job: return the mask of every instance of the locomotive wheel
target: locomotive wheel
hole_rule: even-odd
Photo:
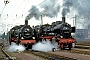
[[[69,50],[71,50],[71,47],[69,47]]]
[[[68,48],[70,49],[68,50],[71,50],[72,44],[69,44]]]
[[[20,43],[20,33],[18,33],[18,38],[17,36],[16,44],[19,45]]]
[[[32,45],[34,44],[27,44],[26,50],[31,49],[32,49]]]
[[[52,48],[52,51],[55,52],[57,50],[54,48]]]
[[[11,41],[9,39],[9,43],[11,46]]]
[[[62,42],[61,46],[61,49],[64,49],[64,44]]]

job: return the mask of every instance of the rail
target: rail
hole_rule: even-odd
[[[78,60],[76,59],[67,57],[54,54],[48,53],[48,52],[36,51],[32,50],[34,51],[25,51],[25,53],[30,53],[36,56],[38,56],[45,59],[46,60]]]
[[[14,60],[8,53],[7,54],[3,48],[5,46],[2,44],[0,44],[1,48],[2,46],[1,50],[5,56],[8,60]]]

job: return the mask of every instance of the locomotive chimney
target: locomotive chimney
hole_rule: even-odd
[[[41,25],[43,25],[43,16],[41,14]]]
[[[28,25],[28,20],[25,20],[25,25]]]
[[[62,17],[62,22],[65,22],[65,17]]]

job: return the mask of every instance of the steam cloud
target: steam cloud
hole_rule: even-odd
[[[70,14],[69,17],[70,18],[75,16],[76,15],[77,15],[76,18],[77,21],[76,22],[77,24],[75,25],[82,25],[80,26],[82,27],[78,26],[80,27],[77,26],[77,28],[83,28],[87,28],[87,27],[90,23],[90,22],[89,18],[90,19],[89,15],[90,17],[90,6],[89,8],[90,4],[90,2],[89,4],[90,0],[63,0],[63,2],[62,6],[59,6],[61,5],[56,3],[60,0],[46,0],[38,6],[41,8],[39,8],[35,6],[31,6],[33,7],[29,10],[29,14],[26,16],[26,20],[30,20],[32,17],[36,17],[35,18],[37,21],[41,15],[46,16],[52,18],[53,17],[57,17],[58,12],[60,12],[61,7],[62,9],[61,14],[63,15],[61,16],[65,16],[64,17],[69,14]],[[43,9],[43,11],[40,11],[40,9]]]
[[[26,20],[28,20],[32,18],[33,17],[34,17],[38,20],[41,15],[46,16],[51,18],[57,16],[57,14],[60,10],[60,5],[59,4],[55,5],[56,4],[58,0],[45,0],[44,2],[40,4],[40,8],[44,10],[43,11],[39,11],[41,10],[35,6],[31,6],[33,7],[29,10],[29,14],[26,16]]]
[[[89,4],[90,0],[63,0],[63,5],[62,6],[63,10],[62,8],[62,14],[61,12],[62,16],[66,16],[68,12],[69,13],[71,13],[69,14],[74,16],[77,15],[76,18],[77,22],[76,20],[77,25],[82,25],[80,26],[82,27],[78,26],[80,27],[77,26],[77,28],[83,28],[87,28],[87,27],[90,23],[89,17],[90,19],[89,15],[90,17],[90,6],[89,8],[90,4],[90,2]],[[75,14],[74,15],[74,13],[75,13]],[[71,18],[71,17],[70,16],[70,18]]]
[[[41,13],[37,7],[36,6],[32,6],[32,8],[28,11],[31,12],[27,15],[25,20],[28,20],[32,18],[32,17],[36,17],[34,18],[39,19],[39,17],[41,14]]]
[[[53,45],[50,41],[46,40],[46,41],[39,42],[34,45],[33,45],[32,49],[34,50],[45,51],[43,52],[52,51],[52,48],[54,48],[58,49],[58,43],[53,43]]]
[[[70,8],[71,8],[73,4],[72,4],[71,0],[65,0],[63,1],[63,5],[62,8],[63,6],[62,12],[62,16],[65,17],[65,16],[69,11],[70,13]]]
[[[20,51],[24,51],[25,49],[25,47],[21,45],[17,45],[17,44],[12,42],[10,46],[8,48],[9,53],[10,52],[14,52],[18,50]]]

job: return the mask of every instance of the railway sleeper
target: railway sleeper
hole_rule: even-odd
[[[48,55],[44,54],[45,55],[41,54],[34,53],[35,55],[41,57],[45,59],[52,60],[78,60],[76,59],[75,59],[67,57],[61,56],[61,57],[57,55],[55,56],[56,55],[51,55],[53,56],[46,54]]]
[[[52,54],[51,54],[47,52],[37,51],[38,52],[34,51],[29,52],[31,51],[28,52],[27,50],[27,53],[31,52],[30,53],[32,54],[45,59],[48,60],[78,60],[76,59],[75,59],[63,56]]]

